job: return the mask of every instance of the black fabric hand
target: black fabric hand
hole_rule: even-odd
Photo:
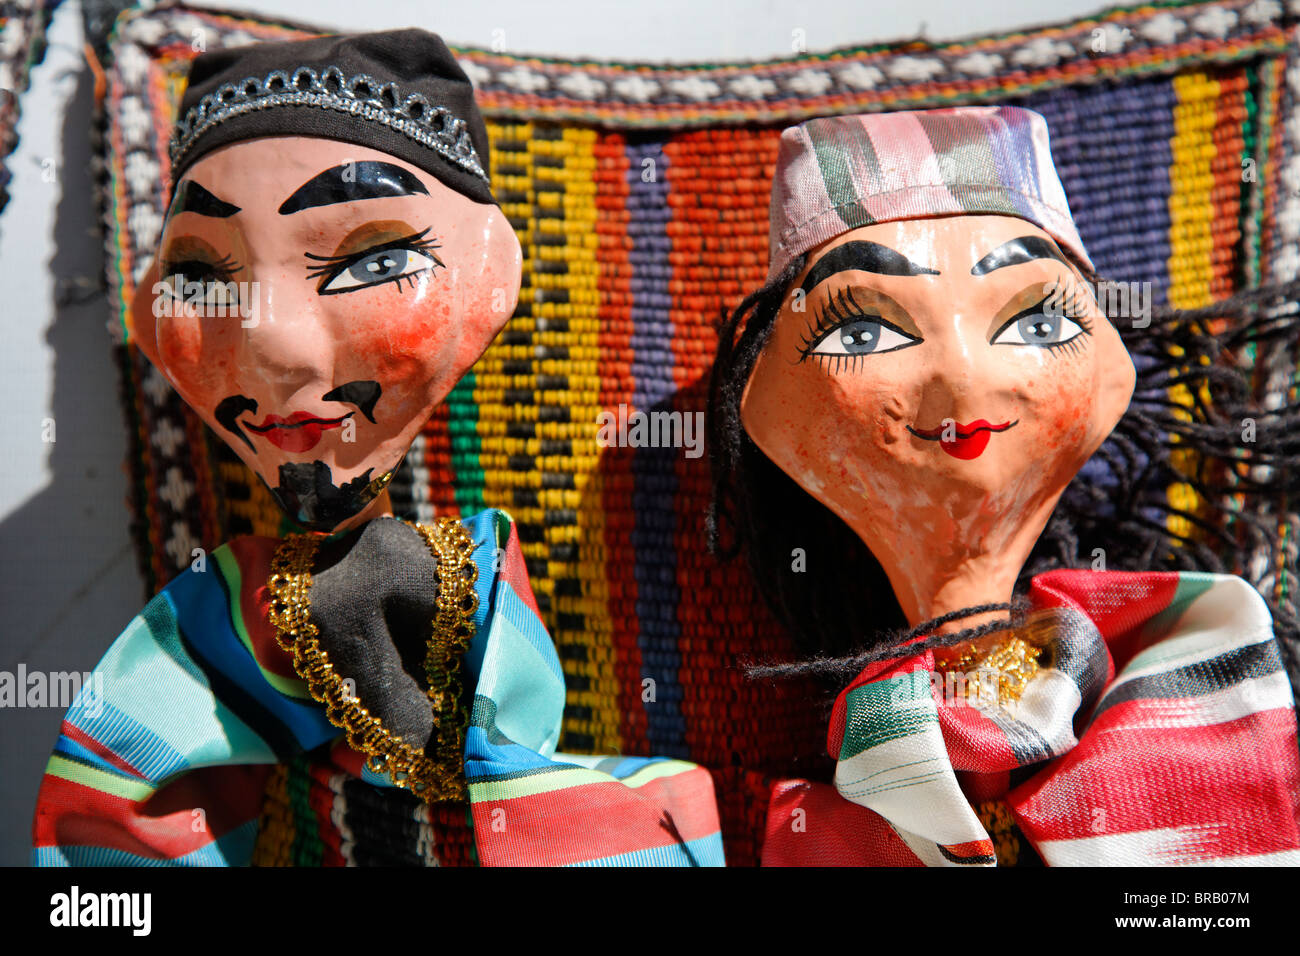
[[[353,680],[359,702],[391,732],[419,750],[426,750],[434,727],[423,664],[437,606],[436,561],[419,532],[394,518],[378,518],[335,541],[324,543],[318,552],[310,594],[310,617],[319,630],[319,641],[340,677]]]

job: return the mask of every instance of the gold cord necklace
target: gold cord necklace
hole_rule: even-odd
[[[319,630],[309,617],[309,597],[313,564],[322,536],[306,534],[288,535],[277,548],[271,563],[269,619],[281,648],[291,655],[294,668],[314,699],[325,705],[328,721],[345,732],[350,747],[366,755],[365,765],[375,773],[387,774],[396,786],[407,789],[428,803],[464,800],[463,749],[469,716],[461,699],[460,663],[474,636],[474,615],[479,605],[475,588],[478,570],[472,558],[475,543],[457,519],[440,518],[433,527],[414,524],[436,559],[438,588],[434,620],[425,661],[434,726],[434,760],[386,729],[378,718],[368,712],[335,669],[319,642]]]

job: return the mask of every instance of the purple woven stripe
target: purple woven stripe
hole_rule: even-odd
[[[1170,253],[1169,171],[1173,163],[1171,141],[1175,132],[1173,111],[1179,100],[1170,80],[1162,79],[1118,87],[1066,88],[1030,98],[1021,104],[1044,115],[1052,131],[1052,153],[1077,225],[1101,277],[1117,281],[1152,282],[1152,306],[1165,302],[1170,278],[1167,265]],[[1065,495],[1087,494],[1087,489],[1103,489],[1103,495],[1087,497],[1102,519],[1110,511],[1108,492],[1119,486],[1107,459],[1123,453],[1110,438],[1083,467]],[[1152,395],[1135,394],[1134,403],[1164,400],[1163,389]],[[1140,448],[1127,449],[1143,468],[1149,465]],[[1154,509],[1146,514],[1152,521],[1164,521]],[[1144,357],[1133,356],[1140,372]]]
[[[637,639],[642,661],[642,677],[655,680],[655,699],[645,704],[649,752],[670,757],[689,758],[682,710],[680,635],[676,612],[681,597],[676,582],[675,517],[674,501],[678,488],[676,465],[679,448],[637,448],[632,457],[634,527],[630,535],[635,557]],[[669,202],[668,159],[661,140],[636,142],[625,147],[628,161],[631,283],[633,406],[641,411],[670,410],[677,389],[672,373],[675,363],[669,285],[672,277],[666,224],[673,218]],[[653,168],[652,182],[644,182],[643,171]]]
[[[1168,259],[1170,254],[1169,171],[1173,163],[1171,141],[1175,133],[1173,111],[1178,99],[1170,80],[1163,79],[1117,87],[1071,87],[1029,98],[1021,104],[1044,115],[1052,131],[1052,153],[1077,226],[1099,272],[1109,279],[1153,282],[1153,301],[1164,303],[1169,282]]]

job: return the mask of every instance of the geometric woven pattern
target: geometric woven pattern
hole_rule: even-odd
[[[606,409],[702,412],[718,314],[761,285],[766,275],[769,189],[781,127],[810,116],[979,102],[1029,106],[1048,119],[1054,158],[1084,242],[1103,276],[1152,283],[1157,301],[1192,307],[1261,281],[1286,281],[1300,274],[1300,126],[1294,30],[1276,1],[1147,6],[1050,29],[934,47],[915,44],[851,49],[766,63],[670,68],[515,58],[485,51],[457,50],[488,120],[494,191],[524,247],[524,283],[517,312],[484,357],[437,410],[390,488],[397,511],[418,520],[500,506],[516,518],[535,593],[565,669],[569,697],[561,750],[683,757],[715,771],[729,863],[756,861],[769,774],[819,775],[826,717],[806,685],[749,683],[736,668],[741,658],[786,658],[790,645],[765,612],[742,562],[720,565],[705,552],[702,519],[709,492],[707,457],[687,458],[680,448],[604,448],[597,443],[597,414]],[[117,322],[123,400],[132,434],[131,463],[138,556],[152,592],[189,562],[192,547],[211,548],[239,533],[276,533],[279,513],[261,484],[202,424],[131,345],[127,302],[158,240],[169,171],[166,144],[196,35],[207,48],[312,34],[307,27],[174,6],[123,17],[113,38],[102,107],[104,220]],[[1280,394],[1294,387],[1295,345],[1250,357],[1260,393]],[[1293,572],[1285,565],[1255,569],[1252,580],[1282,596]],[[1294,539],[1287,502],[1276,502],[1280,537]]]
[[[11,174],[5,163],[18,142],[17,125],[20,113],[19,97],[27,88],[31,69],[41,61],[45,52],[47,27],[60,0],[0,0],[0,211],[8,203]]]

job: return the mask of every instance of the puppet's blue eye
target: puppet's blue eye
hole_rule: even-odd
[[[809,351],[816,355],[860,355],[887,352],[916,343],[918,339],[904,334],[892,327],[874,319],[861,319],[849,322],[832,329]]]
[[[351,254],[339,256],[322,256],[307,252],[306,258],[321,265],[308,265],[308,278],[319,279],[318,294],[325,295],[345,293],[393,282],[400,291],[404,278],[414,287],[417,276],[432,272],[444,265],[435,252],[441,247],[435,240],[423,238],[430,230],[426,229],[401,239],[389,240]]]
[[[163,261],[161,275],[166,276],[163,294],[169,301],[186,304],[195,308],[214,307],[229,309],[238,306],[240,297],[239,286],[231,278],[239,266],[228,258],[218,263],[195,259],[179,261]]]
[[[348,271],[358,282],[366,282],[371,280],[391,278],[404,272],[407,260],[407,250],[390,250],[371,255],[351,266]]]
[[[991,344],[1048,347],[1064,345],[1087,331],[1085,327],[1057,308],[1043,308],[1042,303],[1009,320],[992,339]]]
[[[320,294],[333,294],[352,291],[416,276],[431,271],[442,264],[431,252],[402,247],[393,247],[370,252],[352,260],[332,275],[318,290]]]

